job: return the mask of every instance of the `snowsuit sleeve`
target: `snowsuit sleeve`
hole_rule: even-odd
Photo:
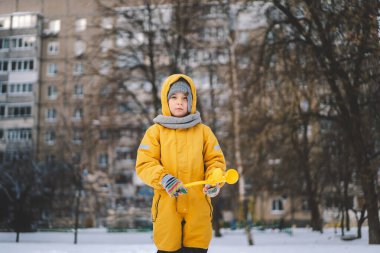
[[[164,189],[160,183],[163,176],[167,173],[161,164],[160,137],[159,129],[153,124],[146,132],[144,136],[138,149],[136,163],[136,172],[139,178],[146,184],[156,189]]]
[[[204,143],[203,154],[205,166],[205,179],[207,180],[210,175],[212,174],[213,170],[217,169],[221,169],[223,171],[227,170],[226,169],[226,165],[224,156],[222,151],[217,140],[217,139],[211,129],[207,126],[205,126],[204,135]]]

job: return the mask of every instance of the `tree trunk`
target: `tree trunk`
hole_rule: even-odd
[[[81,189],[78,189],[77,196],[76,195],[75,212],[75,216],[74,233],[74,244],[78,244],[77,243],[79,220],[79,213],[80,201]]]
[[[340,211],[342,215],[341,218],[340,229],[341,227],[341,236],[343,237],[345,235],[344,226],[344,210],[341,206],[341,210]]]
[[[298,141],[294,143],[296,143],[300,160],[301,168],[303,171],[304,178],[306,183],[306,190],[308,197],[308,203],[310,208],[311,214],[311,226],[313,231],[318,231],[323,232],[320,213],[319,208],[319,204],[317,200],[317,183],[315,183],[311,174],[310,161],[310,152],[308,134],[309,120],[306,115],[303,119],[303,126],[302,141],[300,144]]]
[[[315,194],[313,193],[309,193],[309,200],[311,211],[311,226],[313,231],[318,231],[322,233],[323,231],[322,227],[320,214],[319,207],[317,201],[315,201]]]
[[[346,231],[350,231],[350,219],[349,214],[349,210],[346,206],[345,211],[345,215],[346,221],[345,223],[346,227]]]
[[[363,220],[359,220],[358,223],[357,234],[357,238],[360,238],[358,239],[362,238],[362,231],[361,233],[362,226],[363,222],[364,224],[365,219],[361,219]]]
[[[231,92],[232,98],[232,112],[234,140],[234,156],[237,169],[240,175],[239,184],[239,196],[240,202],[243,206],[243,217],[246,227],[245,231],[247,236],[248,245],[254,245],[250,227],[247,221],[248,212],[248,208],[245,207],[247,201],[246,198],[245,187],[244,172],[243,168],[241,151],[240,134],[240,88],[238,84],[237,75],[237,70],[235,50],[235,46],[236,46],[234,37],[235,37],[234,31],[230,31],[229,45],[228,49],[229,55],[229,61],[230,83]]]
[[[154,115],[158,115],[159,114],[160,106],[160,100],[157,96],[158,92],[158,90],[156,82],[156,73],[155,56],[154,51],[155,53],[154,34],[153,29],[152,12],[151,5],[150,1],[145,1],[145,7],[148,12],[148,21],[149,28],[148,37],[148,48],[149,64],[149,68],[148,72],[149,72],[148,78],[150,81],[152,89],[152,92],[151,92],[154,110]]]
[[[361,177],[362,185],[363,190],[368,212],[368,223],[369,227],[368,231],[369,235],[369,244],[380,244],[380,229],[378,205],[378,201],[376,192],[375,187],[375,179],[371,171],[366,173],[361,173]]]
[[[357,219],[357,227],[358,225],[357,232],[357,237],[358,239],[362,238],[362,234],[361,231],[362,225],[366,219],[365,214],[366,210],[365,206],[361,211],[360,214],[360,218]]]
[[[216,131],[216,122],[215,103],[214,84],[213,82],[215,73],[214,69],[214,65],[212,62],[212,58],[211,55],[209,59],[211,63],[209,65],[208,69],[210,88],[210,94],[211,110],[210,112],[211,126],[210,126],[213,131]]]
[[[310,208],[311,214],[311,226],[313,231],[319,231],[322,233],[323,231],[321,222],[321,218],[320,214],[318,201],[316,199],[316,194],[314,188],[313,190],[313,185],[309,169],[308,162],[308,156],[305,156],[302,161],[302,165],[304,172],[304,176],[306,184],[306,188],[308,196],[308,203]]]
[[[368,161],[367,156],[366,150],[362,137],[360,125],[358,121],[353,119],[353,125],[351,134],[355,139],[352,140],[352,142],[356,156],[356,160],[362,188],[364,195],[366,205],[368,214],[368,222],[369,244],[380,244],[380,224],[379,217],[378,196],[376,188],[377,182],[377,170],[372,170],[370,166],[370,161]]]
[[[220,231],[220,221],[221,221],[223,217],[222,216],[222,206],[221,199],[219,198],[214,198],[216,202],[213,205],[214,209],[213,210],[213,225],[215,233],[215,237],[221,237],[222,235]]]
[[[245,229],[247,237],[248,245],[254,245],[254,243],[251,231],[251,225],[248,218],[249,212],[249,200],[246,198],[245,197],[243,204],[244,215],[245,221]]]

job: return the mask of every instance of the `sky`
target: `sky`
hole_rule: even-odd
[[[276,230],[264,230],[266,231],[253,230],[255,246],[248,246],[246,240],[245,235],[243,230],[237,230],[233,231],[228,229],[222,230],[223,237],[219,238],[214,237],[209,248],[209,253],[268,253],[272,252],[287,253],[296,253],[300,252],[315,253],[371,253],[380,253],[380,245],[368,245],[368,235],[366,227],[363,231],[363,238],[359,240],[347,241],[340,240],[340,234],[335,234],[333,229],[326,229],[323,234],[313,232],[309,229],[297,228],[292,228],[292,235]],[[73,233],[69,232],[48,232],[22,233],[20,237],[20,243],[15,243],[15,233],[0,233],[0,253],[153,253],[157,250],[153,244],[151,232],[107,233],[105,229],[87,229],[80,230],[77,245],[73,245]],[[349,234],[356,234],[355,228],[349,232]]]

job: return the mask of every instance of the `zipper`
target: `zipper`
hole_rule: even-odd
[[[211,199],[210,201],[207,195],[205,195],[206,201],[208,203],[210,210],[210,217],[212,220],[213,215],[212,217],[213,209],[211,202]]]
[[[152,222],[155,222],[156,218],[157,220],[158,212],[158,205],[160,201],[161,195],[159,195],[157,200],[155,204],[155,215],[156,216],[152,217]]]

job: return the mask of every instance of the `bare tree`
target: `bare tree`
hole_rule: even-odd
[[[48,208],[51,204],[52,195],[45,180],[50,172],[46,167],[39,166],[34,158],[30,155],[33,153],[29,150],[23,152],[19,149],[18,156],[10,161],[0,165],[0,195],[3,202],[2,209],[3,216],[1,218],[5,225],[16,232],[16,242],[20,242],[20,232],[27,232],[35,230],[37,226],[37,222],[41,220],[42,212]]]
[[[116,17],[113,29],[106,29],[101,38],[116,36],[116,45],[102,58],[107,61],[116,62],[116,66],[112,63],[112,76],[108,74],[108,80],[119,84],[125,89],[146,117],[145,126],[152,123],[152,116],[158,115],[161,105],[159,94],[160,84],[168,74],[190,72],[188,61],[189,51],[193,46],[195,32],[200,24],[197,17],[200,11],[198,0],[184,3],[177,1],[168,4],[164,1],[155,1],[149,0],[137,1],[133,4],[128,1],[104,1],[98,0],[100,12],[111,17]],[[142,94],[146,95],[144,100]],[[137,83],[140,87],[135,87]]]
[[[355,171],[360,180],[368,210],[369,236],[369,244],[380,244],[380,226],[378,212],[377,175],[379,155],[378,149],[375,144],[378,140],[379,136],[375,130],[379,127],[378,115],[373,108],[379,108],[379,101],[374,97],[378,96],[379,90],[376,84],[380,78],[377,71],[371,68],[371,62],[379,57],[377,19],[379,7],[377,2],[371,2],[353,1],[349,2],[339,1],[330,2],[320,1],[271,1],[275,9],[271,14],[274,21],[269,27],[270,34],[275,36],[275,43],[284,47],[288,47],[294,43],[303,47],[309,52],[304,55],[314,60],[313,64],[316,73],[320,74],[320,88],[327,87],[334,100],[337,113],[336,118],[352,151],[355,158]],[[269,53],[264,46],[263,52]]]

